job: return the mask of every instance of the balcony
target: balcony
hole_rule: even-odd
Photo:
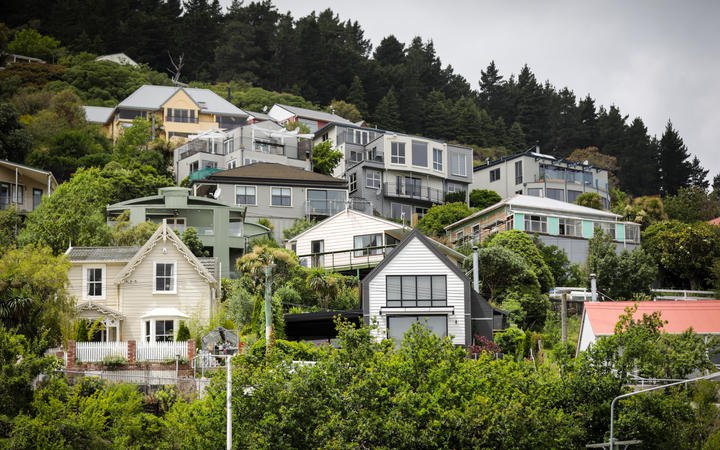
[[[398,184],[394,183],[384,183],[383,188],[383,194],[387,197],[394,197],[417,200],[435,203],[443,203],[445,200],[445,193],[443,190],[410,183],[402,183]]]
[[[341,271],[368,268],[376,266],[397,246],[393,245],[375,246],[351,249],[298,255],[299,260],[301,265],[305,267],[320,267],[329,270]]]
[[[196,117],[177,115],[166,115],[165,118],[165,122],[184,123],[199,123],[199,119],[200,118]]]
[[[348,203],[347,201],[333,200],[308,200],[305,204],[305,214],[309,216],[331,216],[346,209]]]

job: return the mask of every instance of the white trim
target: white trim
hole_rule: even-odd
[[[152,293],[162,295],[173,294],[177,294],[177,260],[157,260],[153,262],[153,268]],[[157,286],[157,264],[172,264],[172,291],[160,291],[156,290]]]
[[[106,299],[107,283],[107,269],[105,264],[84,264],[81,266],[82,274],[82,294],[81,298],[88,300],[102,300]],[[88,295],[88,269],[101,269],[101,296],[92,296]]]
[[[233,203],[237,206],[257,206],[258,194],[258,189],[256,185],[242,184],[237,184],[235,185],[234,186],[234,194],[235,198]],[[248,203],[238,203],[237,200],[237,188],[240,187],[253,187],[255,190],[255,203],[252,204]]]

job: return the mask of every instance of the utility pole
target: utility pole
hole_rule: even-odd
[[[268,264],[265,268],[265,297],[264,301],[265,311],[265,336],[266,354],[269,353],[272,330],[272,307],[271,303],[272,297],[272,264]]]
[[[226,358],[227,378],[226,383],[226,450],[232,450],[232,411],[231,407],[232,389],[232,376],[231,359],[232,355],[227,355]]]
[[[567,343],[568,326],[567,309],[567,297],[568,295],[566,291],[564,291],[561,296],[561,341],[563,344]]]

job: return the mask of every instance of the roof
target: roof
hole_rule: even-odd
[[[720,217],[719,217],[708,221],[709,224],[716,225],[720,225]]]
[[[346,214],[350,214],[365,218],[382,223],[394,228],[402,229],[402,225],[398,223],[387,220],[380,217],[373,216],[348,208],[335,214],[325,219],[292,238],[287,241],[290,242],[296,241],[306,234],[329,223],[341,215]]]
[[[661,312],[661,318],[667,322],[663,329],[668,333],[679,334],[691,328],[698,334],[720,334],[720,300],[703,300],[701,301],[646,301],[638,302],[628,301],[606,302],[588,302],[584,304],[585,310],[584,314],[588,317],[594,335],[612,335],[620,315],[625,313],[625,308],[639,305],[633,316],[635,319],[642,318],[642,314],[650,314],[656,311]]]
[[[454,259],[460,262],[464,260],[467,257],[465,255],[431,238],[428,238],[429,242],[433,244],[437,250],[438,250],[446,256]],[[397,228],[398,229],[386,230],[385,233],[401,241],[408,235],[412,232],[409,229]]]
[[[333,122],[353,125],[353,122],[335,114],[298,107],[280,104],[275,104],[278,106],[290,112],[299,117],[306,118],[326,122]]]
[[[44,170],[21,164],[9,161],[4,159],[0,159],[0,166],[4,166],[9,167],[15,169],[15,168],[28,171],[32,173],[38,174],[44,177],[51,177],[52,183],[52,187],[57,187],[57,182],[53,174],[49,171]]]
[[[232,182],[240,180],[249,181],[260,184],[299,185],[312,184],[327,185],[339,188],[347,188],[347,180],[342,179],[309,171],[299,168],[276,163],[259,162],[214,173],[207,177],[204,181],[223,182]]]
[[[182,210],[200,207],[219,207],[230,208],[231,211],[245,211],[245,206],[241,205],[237,206],[227,204],[215,199],[206,197],[190,195],[190,189],[176,186],[170,187],[163,187],[158,189],[158,195],[143,197],[127,200],[106,206],[107,211],[120,211],[125,210],[129,206],[135,205],[148,207],[161,205],[169,208],[168,203],[170,198],[179,198],[186,197],[187,201],[186,206],[176,202],[172,208]]]
[[[269,121],[274,122],[274,118],[273,120],[268,114],[264,113],[247,110],[245,110],[251,117],[264,121]]]
[[[226,115],[247,116],[248,114],[212,91],[207,89],[193,88],[187,88],[171,86],[143,85],[118,104],[118,108],[149,110],[159,110],[178,90],[184,90],[193,101],[198,104],[202,113],[206,113]]]
[[[581,164],[574,161],[559,160],[554,156],[541,153],[537,151],[537,147],[532,147],[525,151],[506,156],[501,157],[486,164],[479,165],[474,167],[472,171],[476,172],[520,157],[526,156],[553,161],[570,165],[579,165],[586,169],[601,170],[607,170],[607,169],[590,165]]]
[[[540,212],[545,211],[569,215],[599,217],[605,218],[609,220],[617,220],[622,218],[622,216],[606,211],[599,210],[545,197],[540,197],[518,194],[474,213],[447,226],[443,229],[449,230],[461,224],[472,220],[487,213],[506,206],[516,210],[529,209]]]
[[[140,248],[139,246],[127,246],[123,247],[70,247],[65,253],[69,260],[75,262],[97,262],[101,261],[110,262],[128,262],[137,253]]]
[[[104,124],[109,122],[112,117],[113,113],[115,112],[115,108],[111,107],[84,106],[83,106],[85,113],[85,117],[87,121],[91,123],[95,123]]]
[[[168,307],[164,308],[154,308],[145,314],[140,318],[165,317],[172,317],[189,318],[189,316],[178,309],[173,307]]]

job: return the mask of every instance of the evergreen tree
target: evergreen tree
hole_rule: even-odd
[[[365,90],[362,82],[359,76],[355,75],[350,86],[346,97],[346,101],[356,106],[363,116],[367,116],[368,112],[368,105],[365,98]]]
[[[518,91],[517,121],[522,127],[526,135],[527,140],[531,142],[539,141],[541,143],[547,143],[542,140],[544,132],[547,128],[544,119],[544,111],[545,105],[543,89],[527,65],[525,65],[519,74],[517,83]]]
[[[373,59],[380,65],[399,65],[404,63],[405,57],[405,46],[393,35],[389,35],[381,40],[373,55]]]
[[[504,117],[507,119],[505,107],[504,103],[503,88],[504,83],[503,78],[499,73],[494,61],[491,61],[485,71],[481,71],[481,76],[479,84],[480,89],[479,98],[480,106],[487,111],[490,115]]]
[[[391,88],[378,104],[378,105],[375,111],[374,119],[377,125],[382,128],[393,131],[403,131],[401,119],[397,101],[394,89]]]
[[[508,131],[505,143],[505,146],[509,149],[515,152],[519,152],[527,147],[524,133],[521,126],[518,122],[514,122]]]
[[[668,120],[665,130],[659,142],[658,154],[661,179],[660,189],[662,195],[672,195],[676,194],[679,188],[689,186],[692,180],[693,172],[692,163],[688,161],[690,155],[683,141],[678,132],[674,129],[670,120]]]
[[[423,135],[427,137],[439,139],[448,139],[452,137],[448,133],[448,128],[446,125],[451,109],[443,93],[438,91],[432,91],[427,97],[425,101],[423,124]]]
[[[172,55],[176,62],[182,54],[184,65],[181,78],[187,80],[211,81],[215,77],[215,67],[208,56],[208,46],[217,44],[220,36],[222,15],[219,0],[183,0],[184,13],[180,19],[178,36],[179,46],[178,50],[181,54]]]
[[[707,179],[707,177],[709,170],[703,168],[697,156],[694,156],[692,161],[690,164],[690,185],[693,186],[702,188],[703,190],[707,190],[709,186],[709,182]]]
[[[635,196],[640,196],[657,194],[659,190],[658,168],[655,156],[656,150],[647,133],[647,129],[640,118],[635,118],[625,133],[625,150],[618,156],[620,189]]]

